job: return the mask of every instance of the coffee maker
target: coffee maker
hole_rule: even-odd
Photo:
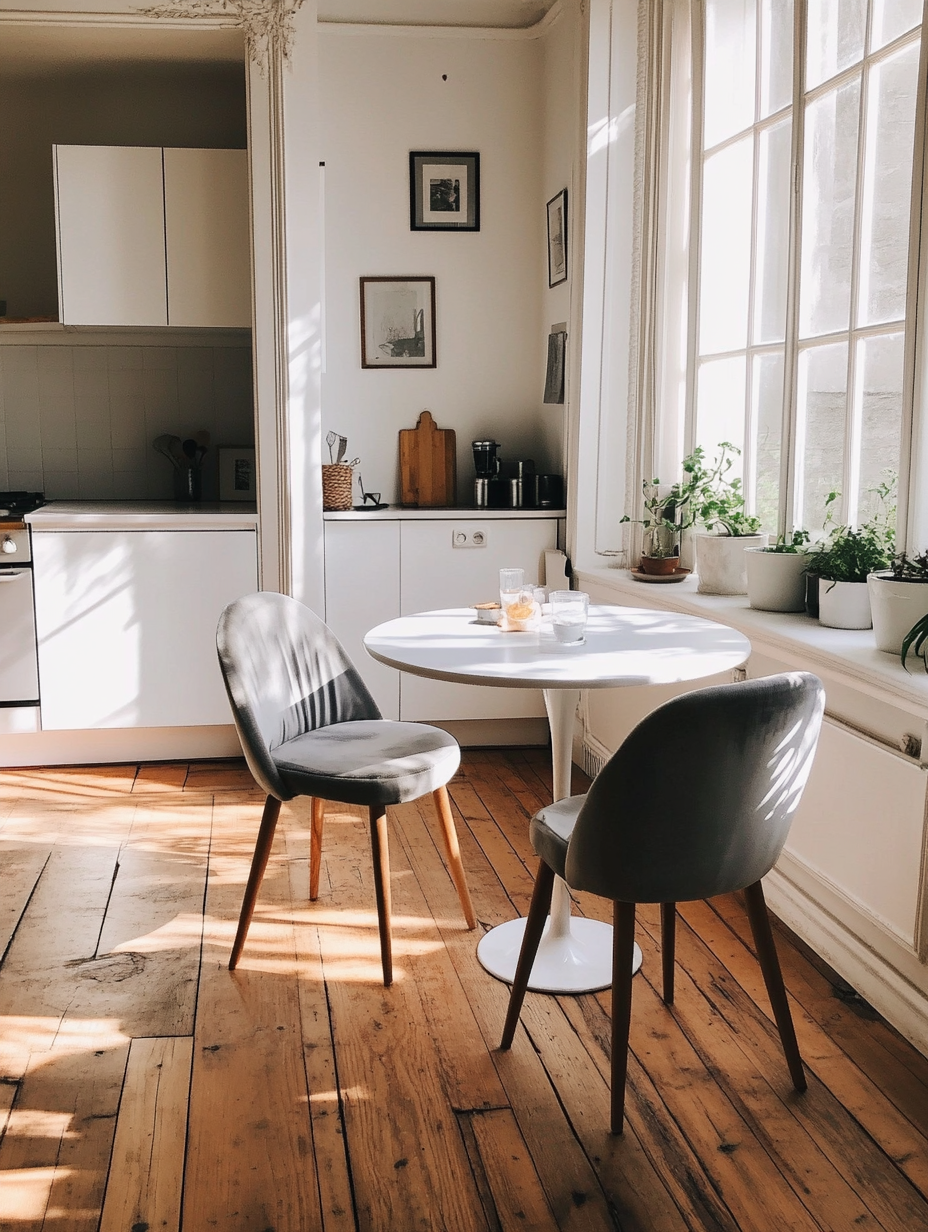
[[[507,482],[500,474],[500,460],[497,454],[500,446],[498,442],[491,440],[481,440],[472,442],[476,475],[474,505],[479,508],[498,508],[505,507],[507,503]]]

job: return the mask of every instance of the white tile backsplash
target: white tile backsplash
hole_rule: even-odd
[[[203,486],[205,499],[217,499],[217,446],[252,444],[254,439],[251,355],[247,347],[67,346],[28,346],[0,345],[0,488],[44,491],[52,499],[170,499],[173,495],[172,465],[152,449],[152,440],[166,432],[185,438],[204,429],[212,439],[204,464]]]

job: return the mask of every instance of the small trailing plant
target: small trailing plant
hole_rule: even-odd
[[[911,557],[903,552],[894,557],[890,565],[892,573],[892,580],[897,581],[921,583],[928,583],[928,551]]]

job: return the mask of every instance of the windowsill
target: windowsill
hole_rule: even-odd
[[[674,584],[646,584],[635,581],[626,569],[586,568],[574,568],[574,580],[586,586],[593,583],[616,592],[626,605],[656,607],[706,617],[730,626],[746,635],[756,649],[764,648],[804,669],[819,670],[841,679],[843,683],[928,721],[928,677],[918,660],[907,673],[896,656],[875,649],[872,630],[844,630],[828,628],[805,614],[771,613],[750,608],[747,596],[715,596],[698,594],[695,576]]]

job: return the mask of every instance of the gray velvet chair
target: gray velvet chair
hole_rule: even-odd
[[[303,795],[312,797],[310,864],[310,899],[318,896],[325,800],[368,806],[384,985],[392,983],[391,907],[386,807],[432,794],[442,827],[450,870],[469,929],[476,927],[446,787],[461,761],[457,742],[442,730],[422,724],[384,720],[372,696],[335,636],[313,612],[292,598],[263,591],[235,601],[224,610],[217,629],[217,651],[235,723],[250,771],[267,796],[229,965],[234,970],[241,954],[268,859],[282,801]]]
[[[824,689],[816,676],[797,672],[694,691],[664,704],[639,723],[596,778],[587,794],[559,801],[539,811],[531,821],[531,842],[541,859],[500,1047],[510,1048],[550,903],[555,874],[564,878],[569,886],[613,900],[613,942],[611,1132],[622,1133],[631,1005],[636,903],[661,903],[663,1000],[673,1003],[675,904],[743,890],[756,949],[795,1090],[807,1087],[760,881],[778,859],[812,764],[824,709]]]

